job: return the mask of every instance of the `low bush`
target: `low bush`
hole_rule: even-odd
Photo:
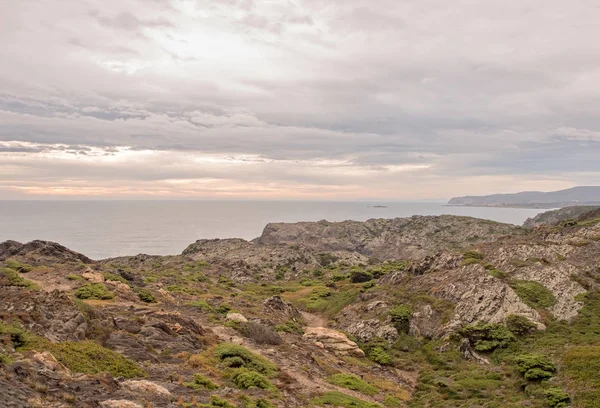
[[[226,400],[219,397],[215,395],[212,395],[209,402],[208,407],[232,408],[237,408],[232,404]],[[204,406],[206,405],[201,405]]]
[[[144,370],[138,366],[135,362],[116,352],[91,341],[53,343],[43,339],[38,339],[27,346],[27,348],[51,352],[57,360],[74,372],[89,374],[95,374],[107,372],[114,377],[122,377],[129,378],[145,376],[146,374]]]
[[[352,374],[335,374],[327,378],[328,382],[335,385],[352,390],[360,392],[367,395],[374,395],[378,393],[378,389],[374,386],[368,383],[357,376]]]
[[[66,276],[66,279],[68,280],[75,281],[79,281],[84,279],[79,275],[74,274],[70,274]]]
[[[107,281],[113,281],[122,283],[127,285],[131,285],[130,284],[126,279],[119,275],[114,273],[106,272],[102,274],[106,282]]]
[[[208,304],[206,300],[202,299],[189,303],[189,306],[191,306],[206,312],[212,312],[213,308]]]
[[[234,372],[231,378],[234,383],[238,388],[243,389],[257,388],[266,390],[275,389],[275,388],[271,383],[265,376],[258,372],[244,368],[240,368]]]
[[[548,357],[538,354],[525,354],[517,357],[516,361],[518,370],[524,377],[527,381],[539,381],[553,377],[556,371],[556,366]]]
[[[281,344],[282,340],[278,333],[271,328],[262,324],[254,322],[249,322],[240,324],[238,329],[244,336],[253,340],[258,344],[278,345]]]
[[[565,408],[569,405],[570,401],[570,396],[565,392],[561,389],[556,387],[551,387],[545,391],[546,401],[549,407],[554,408]]]
[[[348,408],[381,408],[381,405],[375,403],[371,403],[343,393],[335,391],[331,391],[333,392],[328,392],[310,401],[313,405],[322,406],[326,405],[328,406]]]
[[[467,326],[459,330],[460,335],[469,339],[471,343],[477,351],[486,352],[490,352],[498,348],[503,348],[508,346],[511,342],[515,341],[515,337],[512,332],[510,332],[506,326],[495,324],[489,324],[479,323],[479,324]]]
[[[263,357],[250,352],[249,350],[242,346],[224,343],[216,346],[214,350],[214,354],[218,361],[227,367],[234,368],[246,368],[268,376],[274,375],[277,371],[277,366]]]
[[[349,275],[350,277],[350,281],[353,283],[364,283],[372,280],[373,278],[373,274],[365,270],[359,269],[355,269],[350,271]]]
[[[397,329],[399,333],[408,333],[410,326],[410,320],[412,313],[410,306],[406,305],[399,305],[389,311],[389,315],[395,328]]]
[[[220,387],[214,383],[208,378],[198,373],[194,375],[194,381],[192,382],[183,383],[187,387],[196,390],[214,390]]]
[[[146,303],[153,303],[157,301],[152,293],[152,292],[147,289],[140,289],[137,293],[138,296],[140,300]]]
[[[9,259],[4,262],[7,267],[16,271],[20,273],[27,273],[33,270],[34,268],[33,266],[28,264],[24,264],[16,260],[10,259]]]
[[[290,320],[286,322],[286,323],[278,325],[275,326],[275,330],[279,332],[284,332],[294,334],[304,334],[304,330],[302,326],[298,323],[292,320]]]
[[[104,284],[100,283],[90,283],[82,286],[76,290],[75,295],[78,299],[90,299],[109,300],[114,298],[113,293],[108,290]]]
[[[20,276],[19,273],[12,269],[8,268],[0,268],[0,285],[21,287],[25,288],[34,289],[38,288],[36,284]]]
[[[533,333],[537,330],[537,326],[527,318],[521,315],[509,315],[506,319],[506,326],[514,335],[521,336]]]

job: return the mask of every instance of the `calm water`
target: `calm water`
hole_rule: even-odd
[[[251,239],[260,235],[265,225],[270,222],[318,221],[324,219],[331,221],[356,220],[362,221],[372,218],[384,218],[405,217],[417,214],[424,215],[454,214],[483,218],[520,225],[527,218],[544,210],[495,208],[449,207],[439,203],[391,202],[387,203],[345,202],[277,202],[237,201],[0,201],[0,242],[9,239],[24,242],[36,239],[55,241],[95,259],[142,253],[163,255],[178,254],[190,243],[203,238],[238,238]],[[388,208],[372,208],[373,204],[386,205]]]

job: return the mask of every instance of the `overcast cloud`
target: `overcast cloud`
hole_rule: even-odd
[[[454,195],[556,189],[600,183],[600,3],[595,0],[527,0],[503,2],[496,0],[347,0],[341,1],[307,0],[0,0],[0,198],[68,197],[180,197],[353,199],[357,198],[398,199],[447,198]]]

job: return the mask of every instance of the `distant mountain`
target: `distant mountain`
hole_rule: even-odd
[[[476,196],[454,197],[447,203],[451,205],[476,206],[511,207],[550,208],[560,208],[570,206],[593,205],[600,205],[600,186],[581,186],[552,192],[544,192],[530,191],[511,194],[496,194],[485,196]]]

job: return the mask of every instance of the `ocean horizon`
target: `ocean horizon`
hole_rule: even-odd
[[[362,221],[374,218],[389,218],[447,214],[473,217],[520,225],[528,218],[547,210],[539,209],[448,206],[443,201],[314,201],[216,200],[0,200],[0,241],[11,240],[26,242],[37,239],[57,242],[95,260],[142,253],[153,255],[178,255],[190,244],[199,239],[228,238],[252,239],[259,237],[267,223],[329,220],[333,222],[349,220]]]

